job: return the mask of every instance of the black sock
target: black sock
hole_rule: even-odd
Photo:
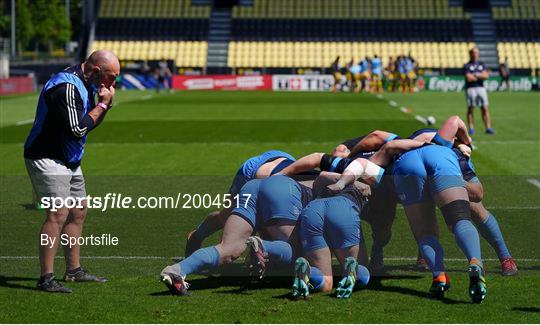
[[[68,270],[68,272],[66,273],[73,274],[74,274],[80,271],[81,269],[80,265],[78,268],[72,270]]]
[[[48,273],[40,277],[39,282],[40,284],[45,282],[49,281],[52,276],[53,278],[53,273]]]

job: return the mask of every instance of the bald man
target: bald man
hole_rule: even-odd
[[[45,85],[39,97],[34,123],[24,146],[24,155],[26,167],[34,190],[41,203],[48,199],[63,200],[66,204],[57,209],[46,209],[46,218],[41,228],[38,243],[41,275],[36,288],[48,292],[71,293],[71,289],[65,287],[56,280],[53,274],[55,257],[61,238],[80,238],[87,211],[85,183],[80,165],[84,150],[87,134],[102,122],[107,112],[111,108],[114,95],[114,82],[120,71],[120,66],[117,58],[112,52],[101,50],[91,54],[85,62],[70,67],[52,76]],[[77,282],[106,282],[105,278],[98,277],[87,272],[80,264],[80,249],[78,245],[64,246],[66,270],[63,280]],[[76,201],[80,202],[73,208],[71,203]]]

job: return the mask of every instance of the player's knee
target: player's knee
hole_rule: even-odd
[[[74,208],[70,210],[70,216],[69,220],[78,223],[83,223],[86,217],[87,213],[87,208],[85,207],[83,208]]]
[[[466,187],[469,198],[469,201],[472,202],[478,203],[482,201],[484,192],[483,193],[483,188],[481,185],[469,186],[469,184],[468,183]]]
[[[448,228],[453,232],[453,227],[458,221],[463,220],[470,220],[471,218],[470,204],[469,201],[463,200],[456,200],[441,207],[440,209]]]
[[[229,244],[226,245],[220,244],[216,246],[220,254],[220,259],[223,264],[226,264],[234,262],[235,260],[239,258],[244,251],[246,246],[243,242],[239,243]]]
[[[47,217],[46,222],[53,224],[60,227],[65,223],[67,219],[69,214],[69,210],[65,208],[63,208],[56,211],[51,211],[47,213]]]
[[[482,202],[474,203],[471,202],[470,206],[471,214],[471,219],[477,224],[483,223],[487,218],[489,214],[489,213],[483,205]]]
[[[333,283],[333,277],[329,275],[325,275],[323,284],[320,290],[322,292],[328,292],[332,291]]]

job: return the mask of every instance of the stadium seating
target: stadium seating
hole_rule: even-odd
[[[467,51],[474,43],[470,15],[459,6],[450,6],[447,0],[252,0],[250,6],[234,6],[228,57],[228,67],[327,67],[338,54],[345,60],[378,54],[386,61],[389,56],[411,53],[423,67],[460,68],[467,59]],[[193,67],[205,67],[211,7],[207,5],[194,5],[191,0],[117,0],[113,1],[101,1],[93,48],[111,48],[124,60],[139,60],[172,59],[178,66]],[[513,68],[531,68],[540,67],[538,60],[538,43],[540,39],[540,0],[512,0],[512,7],[492,7],[497,32],[499,56],[502,61],[507,55]]]
[[[350,57],[371,56],[376,53],[384,58],[410,52],[424,67],[461,67],[467,58],[467,51],[473,39],[470,15],[464,12],[462,7],[450,7],[447,0],[335,0],[331,1],[319,0],[254,0],[252,6],[238,6],[233,9],[233,18],[228,63],[232,67],[327,67],[338,53],[348,61]]]
[[[383,58],[384,63],[391,56],[410,53],[418,61],[421,66],[430,67],[461,67],[468,59],[468,50],[474,43],[462,42],[446,42],[440,43],[426,42],[297,42],[230,42],[229,51],[228,65],[234,67],[328,67],[337,55],[341,56],[344,63],[352,58],[356,60],[365,56],[372,56],[376,54]]]
[[[492,7],[493,17],[496,19],[536,19],[540,19],[540,1],[536,0],[512,0],[512,5],[505,7]]]
[[[201,67],[205,66],[207,46],[207,42],[199,41],[196,42],[188,41],[101,41],[93,41],[92,50],[103,49],[109,49],[116,53],[120,60],[156,60],[167,59],[174,60],[177,66],[186,67]]]
[[[506,20],[496,20],[496,28],[497,36],[500,41],[533,41],[540,42],[540,20],[536,19],[527,19],[529,20],[521,19],[514,19],[510,20],[504,19]]]
[[[174,60],[177,66],[188,67],[204,67],[206,63],[208,24],[210,6],[192,5],[191,0],[156,0],[152,1],[142,0],[113,0],[100,2],[99,17],[96,25],[95,40],[92,45],[92,49],[108,48],[114,51],[121,60],[159,60],[163,59]]]
[[[360,18],[377,19],[460,19],[470,17],[461,7],[450,7],[447,0],[432,0],[428,1],[422,0],[335,0],[329,1],[323,0],[254,0],[254,6],[236,6],[233,11],[233,18],[283,18],[306,19],[325,19],[332,18],[347,19],[351,18],[356,19]]]
[[[428,19],[417,20],[375,19],[290,19],[234,19],[232,27],[231,39],[238,41],[377,41],[433,41],[437,42],[466,41],[472,40],[472,30],[470,21],[463,19],[458,20]]]
[[[152,17],[163,18],[209,18],[210,14],[210,6],[193,6],[190,0],[156,0],[152,1],[142,0],[108,0],[100,2],[99,18],[148,18]]]
[[[498,44],[498,49],[500,61],[503,62],[505,57],[508,57],[509,63],[512,68],[540,68],[540,43],[530,43],[532,42],[527,43],[523,42],[519,43],[507,43],[503,42]]]
[[[508,58],[510,66],[514,68],[540,68],[540,0],[511,0],[511,6],[495,7],[492,8],[493,15],[495,22],[498,45],[499,60],[502,62],[506,56]]]

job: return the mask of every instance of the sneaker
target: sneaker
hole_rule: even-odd
[[[355,286],[357,276],[356,272],[358,264],[354,257],[349,257],[345,259],[344,267],[345,271],[344,272],[344,276],[342,280],[338,284],[336,291],[336,297],[340,299],[346,299],[350,298]]]
[[[487,293],[487,288],[482,267],[476,264],[470,264],[467,271],[469,275],[470,282],[469,287],[469,295],[473,303],[481,303],[485,300]]]
[[[450,289],[450,278],[443,272],[433,279],[431,286],[429,290],[429,294],[430,298],[435,299],[441,299],[444,297],[444,293]]]
[[[471,136],[475,134],[475,132],[474,128],[470,128],[469,131],[469,135],[471,135]]]
[[[309,295],[309,291],[310,285],[309,281],[310,267],[309,263],[304,257],[300,257],[295,261],[294,278],[293,287],[291,297],[294,299],[307,299]]]
[[[245,264],[249,269],[251,274],[257,274],[258,278],[262,278],[265,272],[266,264],[268,261],[268,255],[264,250],[261,237],[256,236],[252,236],[247,239],[246,243],[248,250],[248,254],[245,260]]]
[[[168,272],[168,266],[162,272],[160,276],[160,281],[166,285],[172,295],[176,295],[183,296],[190,295],[188,291],[189,287],[189,283],[185,281],[185,277],[172,273]]]
[[[501,261],[502,275],[505,276],[512,276],[517,274],[518,273],[518,269],[516,264],[512,257],[507,257],[509,258],[506,258]]]
[[[72,290],[68,288],[63,286],[55,279],[54,275],[49,275],[51,276],[46,276],[44,280],[40,279],[40,280],[37,284],[37,289],[42,291],[56,293],[72,293]]]
[[[80,267],[76,269],[71,271],[67,271],[64,275],[64,281],[69,282],[96,282],[103,283],[108,281],[107,279],[103,277],[99,277],[91,274],[86,270]]]
[[[487,128],[486,130],[486,134],[492,135],[496,133],[495,132],[493,128]]]
[[[201,248],[202,244],[202,241],[198,240],[194,234],[197,230],[192,230],[187,234],[187,238],[185,252],[185,257],[187,258],[197,250]]]
[[[420,271],[429,271],[429,267],[426,261],[423,257],[419,256],[418,255],[417,260],[415,266],[416,269]]]

